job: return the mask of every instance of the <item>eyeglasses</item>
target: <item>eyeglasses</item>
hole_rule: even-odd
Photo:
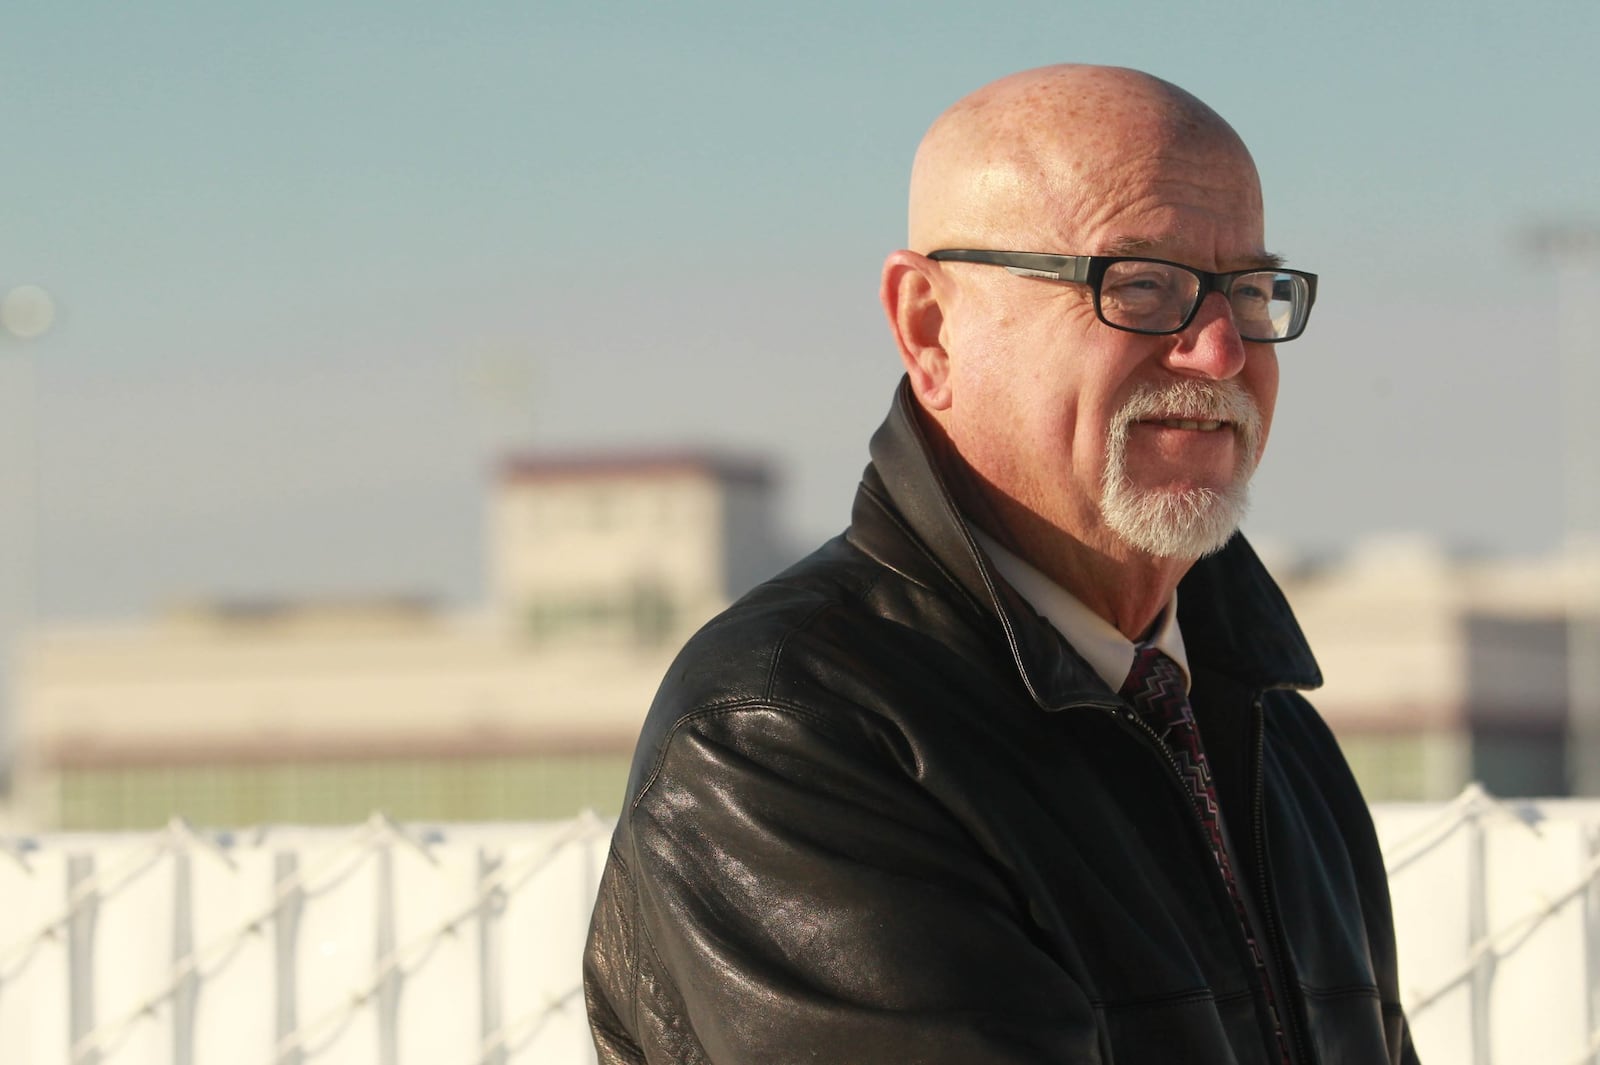
[[[1317,275],[1295,270],[1265,269],[1212,273],[1165,260],[1131,257],[1083,256],[945,248],[928,254],[929,259],[1002,266],[1015,275],[1089,285],[1097,316],[1103,323],[1117,329],[1146,335],[1169,335],[1183,331],[1193,320],[1204,297],[1211,292],[1222,292],[1229,302],[1235,326],[1244,341],[1273,343],[1295,339],[1303,332],[1316,296]]]

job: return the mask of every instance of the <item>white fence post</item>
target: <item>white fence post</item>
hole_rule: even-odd
[[[503,863],[502,853],[480,846],[476,852],[480,902],[477,923],[478,936],[479,1006],[480,1065],[506,1065],[507,1054],[503,1039],[504,1021],[502,945],[503,938],[500,932],[500,917],[505,907],[505,892],[498,882]]]
[[[397,958],[398,947],[395,926],[394,841],[391,837],[380,844],[376,856],[378,871],[376,879],[377,896],[376,901],[375,966],[380,973],[376,996],[379,1058],[380,1065],[399,1065],[398,1028],[399,1001],[402,988]]]
[[[1584,956],[1587,991],[1585,1021],[1589,1037],[1582,1056],[1574,1058],[1573,1065],[1597,1065],[1597,1053],[1600,1049],[1600,877],[1591,879],[1583,895]],[[1600,824],[1590,823],[1585,825],[1583,830],[1585,862],[1586,868],[1600,868]]]
[[[589,1065],[595,1060],[583,1016],[580,953],[611,825],[591,816],[560,824],[452,825],[414,829],[376,818],[362,826],[207,834],[176,825],[161,833],[0,840],[0,944],[0,1057],[36,1065],[198,1065],[220,1059],[248,1065]],[[1374,813],[1390,866],[1406,1002],[1420,1053],[1429,1063],[1600,1065],[1600,803],[1580,801],[1500,802],[1474,790],[1447,804],[1377,807]]]
[[[1467,814],[1466,830],[1468,839],[1466,889],[1468,893],[1468,918],[1467,941],[1475,955],[1471,976],[1472,1065],[1492,1065],[1491,995],[1493,987],[1496,959],[1491,944],[1491,928],[1489,920],[1485,814],[1481,805],[1474,803]]]
[[[192,857],[188,850],[175,847],[173,851],[174,910],[173,917],[173,945],[172,958],[174,970],[180,973],[172,995],[172,1012],[174,1065],[194,1065],[194,1032],[199,984],[193,937],[193,880]]]
[[[299,1044],[289,1042],[300,1031],[296,980],[298,939],[301,910],[304,903],[304,891],[299,878],[299,857],[293,851],[279,851],[274,856],[274,982],[275,986],[274,1065],[302,1065],[303,1054]]]
[[[68,857],[68,963],[70,994],[70,1018],[69,1041],[72,1065],[99,1065],[99,1054],[92,1045],[86,1045],[96,1027],[95,1000],[94,938],[99,899],[95,879],[96,862],[93,856],[79,854]]]

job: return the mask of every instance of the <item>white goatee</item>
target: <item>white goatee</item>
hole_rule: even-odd
[[[1101,482],[1101,511],[1108,528],[1128,545],[1157,557],[1198,558],[1221,549],[1239,526],[1248,508],[1248,484],[1256,465],[1262,434],[1262,418],[1253,400],[1241,385],[1231,380],[1184,379],[1165,387],[1147,387],[1135,393],[1114,416],[1106,447],[1106,463]],[[1174,417],[1192,421],[1221,421],[1229,423],[1237,438],[1239,457],[1231,484],[1220,490],[1208,488],[1169,489],[1136,487],[1126,472],[1126,450],[1130,430],[1137,421],[1153,417]]]

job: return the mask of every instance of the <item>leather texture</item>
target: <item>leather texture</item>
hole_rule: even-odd
[[[1118,691],[1167,748],[1193,803],[1219,871],[1239,918],[1251,957],[1266,992],[1266,1004],[1284,1065],[1293,1063],[1282,1026],[1279,996],[1256,932],[1254,912],[1245,900],[1235,872],[1229,844],[1223,828],[1218,795],[1187,693],[1187,679],[1177,663],[1154,645],[1140,644],[1135,649],[1134,662]]]
[[[1261,982],[1190,796],[1161,745],[1124,701],[991,568],[950,500],[903,384],[878,434],[847,532],[730,607],[689,642],[665,677],[643,729],[583,957],[586,1003],[601,1063],[1034,1065],[1041,1063],[1275,1065],[1280,1059]],[[1180,587],[1180,617],[1192,672],[1191,703],[1204,740],[1247,907],[1278,988],[1292,1060],[1309,1065],[1398,1065],[1417,1061],[1399,1003],[1391,912],[1382,861],[1366,806],[1326,726],[1298,692],[1321,678],[1283,597],[1240,536],[1195,566]]]

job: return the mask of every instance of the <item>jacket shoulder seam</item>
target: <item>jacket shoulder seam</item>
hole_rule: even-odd
[[[829,723],[828,716],[817,713],[804,705],[777,698],[764,697],[760,698],[741,698],[722,703],[707,704],[685,713],[676,720],[663,743],[650,773],[629,805],[630,812],[636,810],[651,790],[658,779],[666,754],[679,732],[685,727],[706,718],[749,711],[769,710],[786,714],[826,730]]]
[[[767,672],[762,691],[762,700],[771,701],[776,684],[779,666],[782,661],[789,642],[796,635],[806,629],[821,615],[836,605],[832,600],[826,600],[818,604],[787,628],[773,646]],[[854,598],[860,598],[859,592]]]

